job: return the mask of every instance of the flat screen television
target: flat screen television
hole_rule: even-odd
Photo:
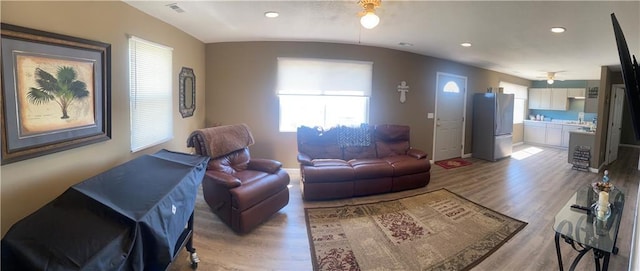
[[[640,140],[640,68],[634,55],[632,60],[632,57],[630,53],[623,33],[620,25],[613,12],[611,16],[616,43],[621,64],[621,69],[625,87],[625,91],[629,106],[636,140]]]

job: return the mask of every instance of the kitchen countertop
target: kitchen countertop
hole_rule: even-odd
[[[569,125],[583,127],[590,127],[593,125],[590,123],[586,123],[582,122],[584,123],[570,122],[566,122],[568,123],[561,123],[564,125]]]
[[[580,123],[576,120],[554,120],[556,119],[549,121],[528,120],[524,120],[525,122],[536,123],[544,123],[559,124],[575,126],[584,127],[590,127],[592,124],[589,122],[584,122]]]
[[[595,131],[591,131],[579,130],[574,130],[572,131],[568,131],[571,133],[581,134],[588,135],[595,135]]]

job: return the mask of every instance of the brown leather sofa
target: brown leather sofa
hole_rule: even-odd
[[[343,198],[407,190],[426,186],[430,180],[430,171],[431,165],[425,152],[410,147],[410,127],[403,125],[364,125],[356,128],[343,127],[333,128],[326,131],[303,126],[298,128],[297,134],[298,152],[298,162],[300,163],[302,196],[306,200],[317,200]]]
[[[291,177],[281,168],[282,164],[275,160],[255,158],[251,158],[248,147],[253,144],[254,140],[248,127],[244,124],[206,128],[194,131],[188,139],[187,146],[195,148],[196,153],[211,156],[202,184],[204,197],[213,212],[226,224],[237,233],[242,234],[247,233],[268,219],[289,203],[289,194],[288,185]]]

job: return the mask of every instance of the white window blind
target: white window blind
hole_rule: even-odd
[[[524,118],[526,114],[525,113],[525,105],[527,101],[528,97],[528,88],[525,86],[515,84],[506,82],[500,82],[498,86],[503,88],[505,94],[514,94],[514,110],[513,123],[523,123]]]
[[[357,125],[368,122],[369,98],[371,94],[373,63],[361,61],[315,59],[286,58],[278,58],[277,86],[276,90],[280,103],[280,132],[293,132],[301,125],[313,127],[317,126],[327,128],[339,125]]]
[[[277,91],[279,95],[293,94],[298,95],[329,95],[352,96],[371,96],[371,91],[373,62],[341,60],[319,59],[287,58],[278,58],[278,66]]]
[[[498,86],[504,88],[504,93],[507,94],[514,94],[516,99],[528,99],[528,90],[527,86],[524,86],[516,84],[501,81]]]
[[[135,37],[129,37],[130,82],[130,94],[131,142],[131,151],[134,152],[173,139],[172,98],[172,48],[161,45]]]

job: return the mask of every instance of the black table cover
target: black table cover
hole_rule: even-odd
[[[2,270],[164,270],[174,257],[174,250],[194,209],[196,195],[206,169],[209,158],[162,150],[154,154],[139,157],[70,187],[67,191],[40,209],[13,225],[2,240]]]

